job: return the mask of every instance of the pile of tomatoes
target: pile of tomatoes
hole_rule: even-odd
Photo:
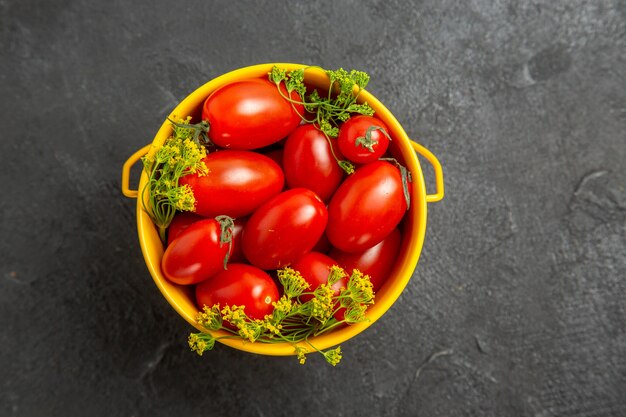
[[[196,305],[244,305],[246,314],[253,319],[261,319],[272,311],[272,303],[278,300],[281,292],[276,283],[274,271],[288,266],[300,272],[312,290],[327,280],[330,266],[338,265],[349,271],[357,269],[370,276],[375,291],[383,285],[399,253],[401,242],[400,223],[408,208],[407,187],[397,163],[388,159],[389,131],[382,121],[372,116],[354,115],[340,125],[337,138],[329,138],[312,123],[303,122],[306,113],[298,93],[279,90],[273,82],[260,78],[235,82],[217,89],[206,100],[202,109],[202,119],[210,124],[209,137],[215,148],[203,159],[209,173],[201,176],[194,174],[181,177],[179,183],[191,187],[196,201],[195,212],[181,212],[175,216],[168,230],[167,247],[162,259],[162,270],[167,279],[176,284],[195,286]],[[356,170],[348,175],[337,162],[348,159]],[[336,290],[344,283],[339,281]]]

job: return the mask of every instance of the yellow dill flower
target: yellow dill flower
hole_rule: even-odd
[[[188,339],[188,343],[192,351],[195,351],[198,355],[202,356],[205,351],[213,349],[215,344],[215,338],[209,334],[205,333],[191,333]]]
[[[341,349],[339,345],[336,349],[328,350],[324,352],[323,353],[324,356],[327,362],[333,366],[335,366],[339,363],[342,358]]]
[[[292,300],[288,299],[286,295],[284,295],[277,301],[272,303],[273,307],[274,307],[273,311],[271,315],[266,316],[266,320],[270,320],[275,323],[281,322],[292,310],[294,306]]]
[[[304,279],[299,272],[291,268],[287,267],[277,271],[278,278],[284,289],[285,295],[289,298],[295,298],[302,294],[305,290],[310,288],[310,285]]]
[[[344,318],[347,323],[356,323],[361,322],[366,320],[365,315],[367,309],[367,305],[357,303],[353,302],[348,305],[344,314]]]
[[[348,283],[347,288],[351,298],[357,303],[368,304],[373,304],[374,295],[373,286],[368,275],[365,275],[357,269],[354,269]]]
[[[325,323],[329,319],[332,314],[334,310],[332,302],[330,303],[323,299],[314,298],[310,300],[311,306],[311,316],[319,320],[320,322]]]
[[[197,314],[196,320],[200,325],[209,330],[219,330],[222,326],[222,317],[220,313],[219,304],[216,304],[210,308],[205,305],[202,311]]]
[[[178,187],[178,181],[181,176],[194,172],[205,174],[208,170],[202,159],[206,156],[206,149],[195,139],[202,129],[194,125],[189,125],[191,118],[178,119],[178,123],[170,121],[173,127],[173,133],[155,153],[153,157],[146,157],[142,158],[144,169],[149,179],[144,190],[142,196],[147,192],[148,199],[141,198],[145,210],[158,228],[161,239],[165,241],[165,233],[174,216],[176,211],[195,211],[195,200],[191,187]]]
[[[295,349],[297,356],[297,358],[300,364],[303,365],[305,364],[306,360],[306,355],[308,352],[308,350],[302,347],[296,346],[295,345]]]
[[[347,276],[347,274],[344,269],[338,266],[339,265],[334,265],[332,266],[331,266],[328,278],[328,284],[331,286],[343,278]]]
[[[178,191],[175,198],[176,200],[175,206],[177,210],[182,211],[195,211],[195,205],[196,201],[192,190],[189,185],[185,184],[185,185],[176,189]]]
[[[174,120],[176,124],[172,123],[172,126],[175,136],[181,138],[187,138],[193,135],[192,129],[182,125],[189,125],[191,120],[191,116],[188,116],[184,119],[176,117],[175,116]]]
[[[283,327],[281,324],[274,325],[274,324],[270,322],[263,323],[265,327],[271,334],[278,335],[280,334]]]
[[[226,305],[221,311],[222,316],[224,321],[227,321],[235,325],[242,320],[243,316],[241,313],[245,306],[239,306],[235,305],[231,306]]]
[[[261,334],[262,330],[262,326],[261,326],[255,322],[251,322],[242,320],[238,324],[239,334],[242,338],[246,339],[250,342],[255,342]]]

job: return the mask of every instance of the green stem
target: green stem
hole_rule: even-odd
[[[165,243],[167,240],[166,231],[167,233],[167,227],[166,227],[159,225],[158,228],[159,236],[162,242]]]
[[[324,135],[327,141],[333,157],[339,166],[340,167],[348,174],[352,174],[355,170],[355,169],[353,164],[346,160],[340,160],[337,156],[334,150],[332,142],[330,138],[325,132],[321,130],[316,126],[317,129],[321,131]]]

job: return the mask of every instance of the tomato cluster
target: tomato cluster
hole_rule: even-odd
[[[349,271],[357,269],[370,276],[375,291],[381,287],[389,274],[399,252],[402,236],[398,226],[407,210],[409,201],[407,182],[396,162],[387,157],[390,133],[382,121],[373,116],[355,115],[339,125],[338,138],[331,138],[306,120],[306,112],[298,93],[284,89],[267,80],[259,78],[231,83],[216,90],[206,100],[202,109],[202,119],[211,125],[207,136],[215,146],[203,160],[208,170],[206,175],[192,174],[180,177],[180,184],[190,186],[195,199],[195,213],[178,212],[168,229],[167,247],[162,259],[162,272],[173,284],[194,285],[198,307],[217,304],[246,305],[246,315],[253,319],[260,319],[271,312],[272,304],[281,296],[272,271],[289,266],[300,272],[313,289],[327,280],[330,266],[338,265]],[[355,167],[354,173],[347,174],[338,162],[349,160]],[[345,282],[340,281],[335,284],[337,292]]]

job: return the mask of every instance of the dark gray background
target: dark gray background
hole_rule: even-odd
[[[0,146],[2,195],[0,225],[0,415],[5,416],[296,416],[626,416],[626,4],[622,1],[372,1],[298,2],[34,1],[0,0]],[[191,329],[160,296],[145,266],[136,236],[135,202],[120,195],[120,168],[129,155],[151,141],[166,114],[186,95],[211,78],[245,65],[282,61],[361,69],[372,75],[369,90],[385,103],[409,133],[438,156],[445,170],[446,198],[429,206],[426,242],[416,272],[401,298],[374,327],[343,345],[344,360],[334,369],[315,357],[302,367],[292,358],[271,358],[242,353],[222,346],[200,358],[188,350],[185,338]],[[423,161],[429,189],[433,187],[432,169]]]

